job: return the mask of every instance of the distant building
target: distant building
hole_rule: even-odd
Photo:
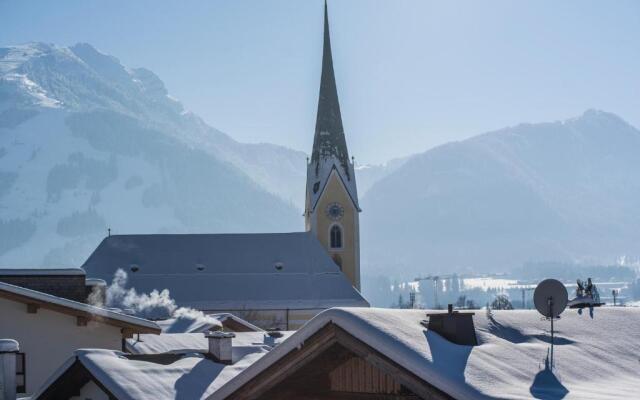
[[[160,327],[153,322],[97,307],[6,283],[0,281],[0,338],[10,338],[19,342],[20,350],[18,361],[20,374],[17,384],[19,393],[33,393],[69,356],[77,348],[95,348],[119,350],[123,349],[125,339],[139,333],[160,334]]]
[[[307,170],[305,217],[306,232],[261,234],[118,235],[107,237],[83,265],[89,276],[109,281],[120,267],[129,274],[129,285],[140,291],[168,288],[179,305],[192,307],[210,313],[231,312],[263,328],[295,329],[322,310],[332,307],[369,306],[360,293],[360,268],[359,207],[354,165],[349,156],[341,116],[333,67],[327,10],[325,6],[323,62],[313,149]]]

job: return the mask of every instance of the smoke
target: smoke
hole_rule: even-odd
[[[105,296],[105,303],[107,307],[122,309],[140,317],[153,320],[159,320],[171,318],[180,318],[198,320],[209,320],[216,321],[212,318],[207,316],[202,312],[191,308],[178,307],[174,299],[171,298],[169,289],[164,289],[160,291],[155,289],[149,293],[139,293],[133,288],[126,288],[128,277],[126,272],[119,268],[114,275],[112,282],[106,290]],[[101,296],[94,295],[93,291],[89,298],[90,304],[99,305]]]
[[[98,286],[93,286],[93,287],[87,299],[87,302],[92,305],[99,307],[103,307],[104,305],[104,300],[105,294],[103,290]]]

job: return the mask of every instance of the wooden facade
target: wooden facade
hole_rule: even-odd
[[[335,324],[329,323],[304,342],[303,346],[293,350],[260,373],[227,397],[234,400],[259,399],[299,399],[303,400],[354,399],[406,400],[418,399],[439,400],[451,399],[451,397],[415,375],[368,345],[354,337]]]
[[[390,375],[370,364],[360,357],[352,357],[336,368],[329,372],[329,382],[331,392],[374,394],[395,395],[403,393],[403,387]]]

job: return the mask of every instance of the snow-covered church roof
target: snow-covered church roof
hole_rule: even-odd
[[[431,385],[456,399],[526,399],[530,398],[595,400],[637,398],[640,385],[639,363],[640,355],[640,308],[597,308],[592,320],[587,313],[579,316],[575,310],[566,310],[556,324],[555,351],[555,367],[551,371],[546,363],[549,346],[549,322],[542,320],[537,312],[529,310],[495,311],[490,315],[482,311],[475,314],[474,319],[479,346],[456,345],[423,326],[420,321],[425,319],[426,310],[407,310],[364,308],[356,309],[330,309],[318,315],[285,341],[234,378],[212,395],[209,399],[224,399],[262,372],[274,365],[289,353],[304,346],[305,341],[328,324],[333,323]]]
[[[168,289],[178,305],[207,310],[278,309],[303,309],[326,308],[336,306],[368,306],[367,302],[350,283],[321,245],[315,236],[307,232],[294,233],[244,234],[168,234],[146,235],[114,235],[104,239],[83,266],[88,276],[110,281],[117,269],[121,268],[128,273],[128,286],[140,291],[149,292],[154,289]]]

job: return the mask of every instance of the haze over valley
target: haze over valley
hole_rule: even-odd
[[[111,233],[262,232],[302,231],[306,153],[267,143],[245,144],[210,126],[169,95],[161,79],[148,69],[123,66],[114,56],[102,54],[86,43],[67,48],[40,43],[0,48],[0,265],[61,266],[80,265],[111,228]],[[519,125],[453,142],[381,165],[360,165],[356,168],[363,212],[361,216],[363,275],[403,276],[452,270],[475,273],[508,271],[529,262],[549,261],[611,264],[621,256],[637,257],[640,186],[640,132],[615,114],[590,109],[583,114],[555,122]]]

